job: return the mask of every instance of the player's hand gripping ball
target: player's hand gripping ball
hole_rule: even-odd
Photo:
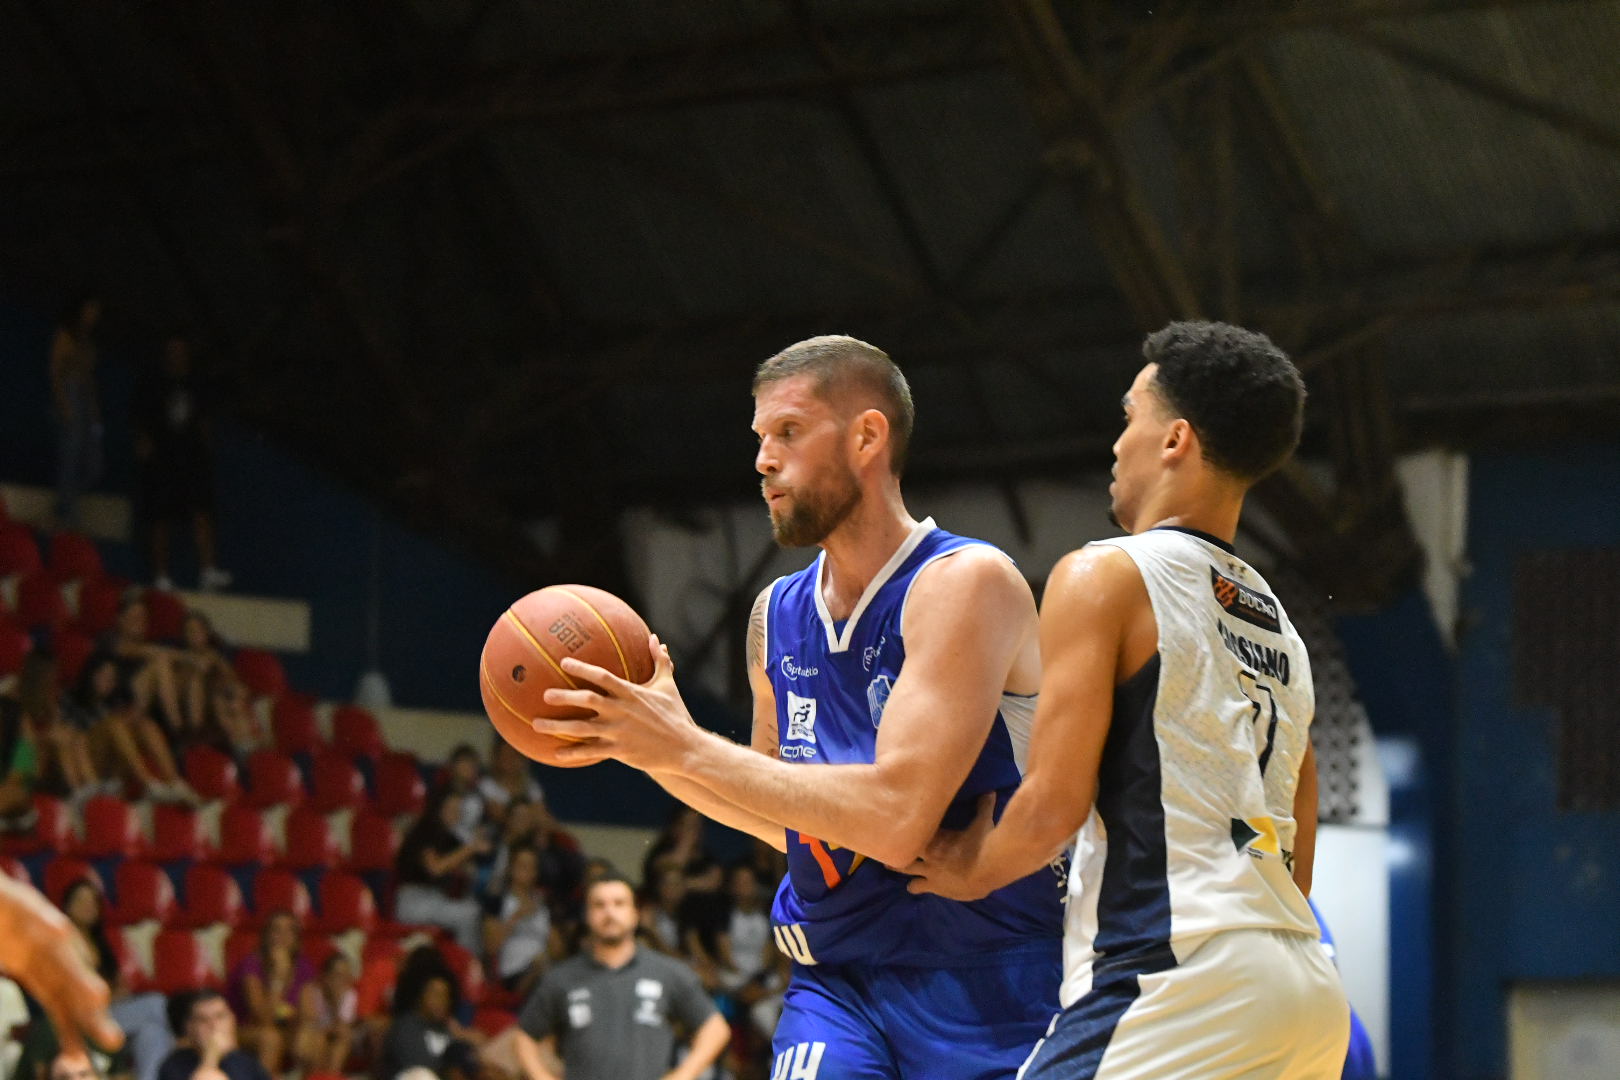
[[[548,705],[542,696],[548,688],[584,689],[580,682],[563,671],[560,661],[571,656],[595,665],[635,683],[648,682],[655,670],[649,647],[649,628],[633,608],[612,593],[585,585],[558,585],[545,587],[518,600],[497,620],[486,641],[480,661],[480,688],[486,712],[503,738],[527,757],[549,765],[567,765],[555,759],[555,751],[571,741],[532,730],[532,718],[575,719],[592,715],[581,709]]]

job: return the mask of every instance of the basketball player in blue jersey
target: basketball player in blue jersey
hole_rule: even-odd
[[[795,966],[774,1040],[773,1080],[1009,1080],[1055,1010],[1060,969],[1062,870],[1046,861],[971,903],[911,894],[903,872],[941,826],[966,827],[981,797],[1003,805],[1017,787],[1040,674],[1035,606],[1028,585],[1003,552],[911,518],[899,482],[912,425],[911,395],[902,374],[882,351],[849,337],[824,337],[800,342],[762,364],[754,380],[757,464],[776,539],[785,546],[822,548],[813,564],[766,587],[753,606],[746,659],[755,699],[753,747],[739,746],[696,727],[679,698],[666,652],[654,642],[659,670],[646,686],[630,685],[593,666],[563,662],[570,675],[602,689],[548,692],[547,701],[592,709],[592,721],[535,721],[537,730],[589,740],[558,757],[583,762],[610,756],[647,771],[673,793],[709,816],[786,848],[789,870],[771,910],[776,940]]]
[[[1061,559],[1049,577],[1040,620],[1043,677],[1025,779],[996,823],[982,812],[968,830],[942,833],[913,868],[917,891],[969,900],[1017,879],[1073,844],[1065,938],[1063,1008],[1019,1075],[1031,1080],[1337,1080],[1345,1063],[1350,1012],[1336,972],[1318,944],[1318,928],[1306,901],[1315,835],[1315,766],[1308,739],[1315,695],[1303,643],[1264,579],[1231,548],[1247,489],[1286,460],[1299,439],[1305,390],[1293,363],[1264,336],[1220,323],[1175,323],[1146,339],[1144,365],[1124,398],[1125,429],[1114,446],[1113,515],[1129,535],[1092,544]]]

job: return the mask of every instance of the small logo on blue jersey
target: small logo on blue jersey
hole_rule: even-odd
[[[814,727],[816,719],[817,701],[812,697],[801,697],[789,691],[787,696],[788,700],[788,726],[787,739],[792,740],[801,740],[814,744],[816,740]]]
[[[821,674],[816,666],[802,667],[796,665],[792,654],[787,654],[782,657],[779,667],[784,677],[788,679],[793,679],[801,677],[812,677]]]
[[[872,722],[875,728],[879,725],[884,709],[892,691],[892,681],[888,675],[880,675],[872,680],[867,687],[866,694]]]
[[[885,634],[875,646],[868,646],[863,651],[862,657],[863,669],[868,671],[872,669],[882,651],[887,639]]]

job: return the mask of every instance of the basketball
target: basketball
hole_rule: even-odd
[[[639,684],[651,678],[654,668],[646,622],[626,602],[611,593],[589,586],[572,584],[548,586],[524,596],[503,613],[489,633],[480,658],[480,688],[486,712],[502,737],[525,756],[549,765],[559,765],[554,752],[571,741],[534,731],[530,721],[536,717],[564,719],[589,717],[589,711],[546,704],[543,695],[548,688],[589,688],[563,671],[561,660],[575,657]]]

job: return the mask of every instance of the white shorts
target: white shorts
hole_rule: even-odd
[[[1214,933],[1178,963],[1146,964],[1133,971],[1117,968],[1096,974],[1091,990],[1057,1016],[1017,1076],[1025,1080],[1340,1080],[1349,1039],[1349,1007],[1337,972],[1316,939],[1293,932],[1244,929]]]

